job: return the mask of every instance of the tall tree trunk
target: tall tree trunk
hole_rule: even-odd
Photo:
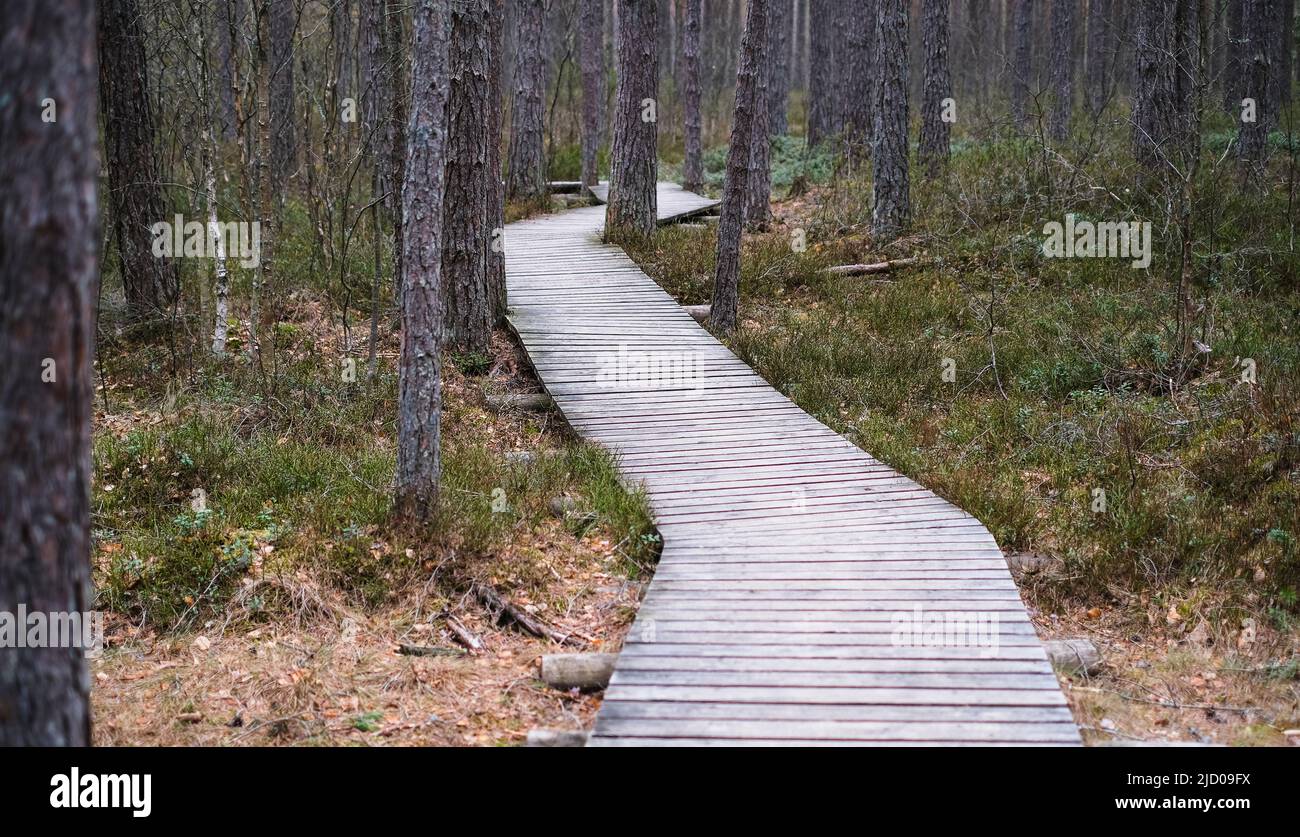
[[[919,154],[929,173],[934,175],[948,159],[950,145],[950,123],[944,120],[944,100],[953,96],[948,57],[950,33],[948,0],[924,0],[923,8],[924,72],[921,133],[919,147]]]
[[[1281,109],[1291,102],[1291,69],[1293,45],[1295,37],[1295,0],[1273,0],[1277,23],[1274,29],[1276,40],[1273,51],[1272,71],[1273,87],[1272,99]]]
[[[807,141],[809,146],[815,146],[831,136],[834,130],[835,83],[836,73],[834,48],[836,25],[833,0],[810,0],[810,54],[809,87],[807,101]]]
[[[392,112],[387,121],[387,149],[392,190],[389,203],[393,226],[393,243],[395,298],[400,299],[404,252],[404,215],[401,209],[400,189],[404,188],[406,163],[408,151],[406,135],[408,116],[410,86],[407,73],[407,42],[404,23],[404,11],[408,6],[407,0],[387,0],[386,14],[387,32],[385,39],[385,53],[389,67],[390,101]],[[445,26],[449,26],[445,4],[442,14]]]
[[[1032,78],[1032,15],[1031,0],[1010,0],[1012,7],[1011,21],[1012,43],[1012,64],[1010,78],[1013,121],[1018,128],[1023,130],[1027,126],[1029,89]]]
[[[770,18],[760,29],[747,25],[747,34],[753,41],[752,47],[757,63],[757,72],[754,80],[753,111],[750,141],[751,155],[745,199],[744,220],[747,227],[754,230],[765,230],[771,219],[770,196],[771,192],[770,159],[771,143],[769,125],[769,82],[772,58],[770,41],[771,33]]]
[[[618,84],[606,225],[607,232],[631,231],[646,235],[653,231],[657,217],[656,177],[657,173],[657,56],[655,51],[656,15],[656,0],[621,0],[617,5],[619,12]]]
[[[1053,105],[1049,127],[1051,137],[1058,142],[1065,140],[1068,135],[1073,111],[1073,88],[1075,28],[1078,0],[1052,0],[1051,11],[1051,32],[1052,54],[1051,71],[1053,95]]]
[[[874,29],[877,73],[873,165],[873,235],[880,241],[894,238],[908,227],[911,216],[908,135],[909,89],[908,42],[908,0],[878,0],[877,19]]]
[[[1245,78],[1244,74],[1250,71],[1241,64],[1243,33],[1243,10],[1246,0],[1226,0],[1226,53],[1224,57],[1223,102],[1224,109],[1230,114],[1239,115]]]
[[[545,0],[511,0],[515,3],[516,37],[514,92],[511,120],[506,194],[509,199],[536,200],[545,195],[543,129],[546,82],[546,67],[544,51],[545,17]]]
[[[605,97],[604,34],[604,11],[603,0],[581,0],[580,27],[580,56],[582,83],[582,117],[581,178],[584,185],[593,186],[598,183],[598,160],[601,138]]]
[[[402,193],[403,241],[401,313],[402,333],[399,366],[398,444],[395,509],[398,519],[421,524],[431,520],[438,504],[440,470],[442,234],[448,85],[447,0],[418,0],[415,5],[408,149]]]
[[[80,0],[6,0],[0,6],[0,175],[0,364],[0,520],[0,611],[16,613],[21,604],[30,613],[85,613],[90,610],[90,507],[93,362],[100,237],[97,201],[96,23],[93,4]],[[82,647],[5,649],[0,652],[0,746],[86,746],[90,744],[89,674]],[[107,4],[109,45],[109,56],[138,49],[138,19],[123,20],[119,4]],[[55,102],[56,120],[42,122],[43,102],[47,97]],[[123,76],[115,80],[129,89],[144,79]],[[107,92],[122,95],[114,83]]]
[[[1276,37],[1272,27],[1275,22],[1274,5],[1278,0],[1242,0],[1240,35],[1235,44],[1238,50],[1237,67],[1241,76],[1241,96],[1256,100],[1254,122],[1241,121],[1237,142],[1238,154],[1245,164],[1249,174],[1257,175],[1265,159],[1267,135],[1277,121],[1276,103],[1273,99],[1274,88],[1272,61]],[[1236,112],[1240,116],[1240,102]]]
[[[1110,76],[1113,59],[1109,49],[1110,40],[1107,31],[1112,21],[1112,0],[1089,0],[1088,4],[1085,55],[1085,78],[1086,96],[1089,112],[1095,118],[1100,115],[1110,95]]]
[[[788,133],[787,109],[791,82],[791,46],[792,20],[795,0],[773,0],[770,14],[768,64],[770,71],[768,77],[768,101],[767,110],[769,135],[775,137]]]
[[[850,5],[836,27],[844,34],[837,46],[836,61],[846,70],[840,108],[842,121],[851,158],[866,157],[873,131],[872,101],[875,80],[873,38],[877,0],[859,0]]]
[[[297,23],[293,0],[271,0],[271,56],[272,68],[271,91],[271,128],[273,137],[272,172],[277,194],[283,200],[283,183],[296,167],[297,155],[294,78],[294,41]]]
[[[458,350],[488,354],[493,316],[489,296],[487,265],[490,235],[488,212],[491,181],[488,166],[488,112],[491,107],[489,75],[490,0],[457,0],[452,4],[449,55],[449,91],[444,212],[442,280],[444,288],[444,342]]]
[[[108,173],[108,194],[113,233],[129,315],[133,320],[163,315],[178,291],[178,276],[174,260],[153,256],[151,225],[172,220],[166,212],[155,145],[155,133],[139,0],[99,0],[99,80],[105,126],[105,161]]]
[[[700,192],[704,185],[704,176],[702,156],[701,93],[701,26],[702,0],[686,0],[686,13],[683,40],[684,82],[684,137],[685,155],[683,175],[683,187],[689,191]]]
[[[503,46],[506,0],[491,0],[491,9],[489,39],[490,54],[489,67],[488,151],[488,172],[491,189],[487,210],[490,239],[487,257],[489,300],[494,324],[503,324],[507,313],[507,300],[504,253],[504,216],[505,190],[503,177],[501,144],[503,97],[502,79],[504,58]]]
[[[1134,95],[1132,139],[1135,157],[1144,171],[1169,175],[1171,166],[1182,178],[1196,158],[1200,140],[1197,107],[1200,59],[1200,21],[1196,2],[1181,2],[1171,7],[1163,0],[1139,0],[1137,11],[1134,76]]]
[[[747,188],[753,156],[753,144],[756,132],[762,129],[755,124],[757,110],[765,105],[765,94],[761,89],[764,45],[767,39],[767,0],[750,0],[736,83],[735,107],[728,153],[717,241],[717,254],[709,325],[724,333],[734,331],[738,316],[738,292],[740,269],[740,249]]]

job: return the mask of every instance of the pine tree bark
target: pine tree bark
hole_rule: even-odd
[[[536,200],[546,194],[544,176],[544,98],[546,90],[546,65],[544,52],[545,30],[545,0],[511,0],[515,3],[516,37],[514,92],[511,121],[506,195],[511,200]]]
[[[1134,57],[1134,95],[1132,139],[1135,157],[1144,171],[1168,175],[1170,166],[1184,175],[1198,157],[1199,143],[1198,83],[1201,64],[1201,30],[1197,4],[1192,2],[1168,3],[1163,0],[1138,0]]]
[[[598,183],[598,161],[603,119],[603,110],[605,99],[604,32],[604,9],[603,0],[581,0],[580,21],[580,59],[582,83],[582,122],[581,179],[584,185],[593,186]]]
[[[704,176],[702,156],[701,91],[701,30],[702,0],[686,0],[686,12],[683,36],[684,91],[683,96],[685,156],[683,174],[683,188],[689,191],[700,192],[704,186]]]
[[[1237,65],[1241,80],[1241,97],[1255,99],[1255,120],[1251,122],[1239,120],[1237,147],[1238,154],[1250,175],[1258,175],[1266,156],[1266,137],[1277,121],[1276,105],[1272,97],[1275,87],[1272,83],[1274,71],[1272,61],[1276,38],[1272,28],[1275,22],[1274,0],[1242,0],[1240,32],[1235,44],[1238,50]],[[1235,112],[1240,117],[1241,109],[1239,101]]]
[[[843,16],[836,24],[843,34],[836,57],[837,62],[847,70],[840,108],[845,133],[851,157],[866,157],[872,139],[873,127],[872,105],[875,80],[873,47],[877,0],[856,0],[843,12]]]
[[[1112,21],[1112,0],[1089,0],[1087,13],[1085,53],[1085,78],[1086,96],[1089,113],[1095,118],[1099,116],[1110,96],[1111,72],[1113,57],[1109,49],[1110,39],[1107,31]]]
[[[768,102],[767,111],[769,136],[776,137],[784,135],[788,132],[788,103],[791,84],[791,44],[792,22],[795,0],[773,0],[770,12],[768,63],[770,70],[768,77]]]
[[[835,115],[835,87],[836,71],[834,50],[835,30],[834,0],[809,0],[810,35],[809,40],[810,63],[807,114],[807,142],[810,147],[820,144],[834,133]]]
[[[657,175],[657,106],[656,0],[621,0],[617,5],[619,12],[618,79],[611,166],[610,187],[606,218],[606,233],[617,234],[627,231],[648,235],[654,230],[657,217],[656,179]]]
[[[448,84],[447,0],[418,0],[415,6],[408,147],[402,196],[403,231],[402,332],[399,368],[398,443],[395,514],[407,523],[427,523],[435,513],[439,494],[440,469],[442,236]]]
[[[13,614],[21,603],[29,613],[84,613],[90,610],[90,498],[94,336],[99,277],[96,33],[94,5],[84,0],[5,0],[0,6],[0,184],[0,360],[5,370],[0,379],[0,610]],[[0,746],[89,746],[90,740],[89,674],[82,647],[0,649]],[[135,50],[140,43],[125,33],[139,30],[136,19],[123,21],[121,5],[107,4],[107,36],[126,39],[108,44],[110,57]],[[46,98],[55,101],[56,121],[41,121]],[[123,77],[115,79],[128,89],[144,79]]]
[[[950,34],[949,7],[947,0],[923,0],[923,35],[925,59],[923,88],[922,119],[919,154],[929,173],[935,175],[948,160],[950,145],[950,123],[944,121],[944,100],[952,96],[952,83],[948,58]]]
[[[178,291],[178,275],[174,260],[153,256],[151,225],[172,220],[165,208],[155,144],[155,132],[139,0],[99,0],[99,81],[105,125],[105,161],[108,174],[108,198],[113,236],[130,319],[138,320],[164,315]]]
[[[879,241],[893,239],[911,224],[908,125],[909,100],[908,31],[908,0],[878,0],[875,48],[878,81],[874,114],[873,185],[873,235]]]
[[[741,53],[741,60],[737,76],[735,107],[728,153],[717,241],[717,254],[709,324],[719,332],[728,333],[735,329],[738,316],[738,292],[740,268],[740,250],[747,189],[753,157],[753,141],[761,126],[756,125],[756,111],[765,105],[765,96],[760,85],[763,72],[763,48],[767,38],[767,0],[750,0]]]
[[[1012,114],[1015,125],[1022,130],[1027,126],[1029,89],[1032,75],[1032,17],[1031,0],[1009,0],[1012,7],[1009,18],[1012,37],[1012,65],[1010,75]]]
[[[488,212],[491,183],[488,168],[488,111],[491,106],[489,74],[490,0],[459,0],[450,5],[449,88],[443,242],[442,282],[444,289],[444,343],[460,351],[487,354],[490,347],[492,317],[487,274],[490,232]]]
[[[772,218],[770,203],[771,185],[770,164],[771,136],[769,126],[769,83],[772,59],[770,42],[771,30],[770,20],[765,20],[761,35],[755,29],[752,33],[755,41],[753,45],[757,67],[754,83],[753,106],[753,122],[751,130],[751,155],[745,199],[744,222],[747,228],[757,231],[765,230]]]
[[[1051,72],[1053,95],[1053,106],[1049,122],[1049,131],[1053,140],[1063,141],[1068,137],[1073,110],[1074,52],[1076,9],[1078,0],[1052,0],[1051,11],[1051,33],[1052,53]]]
[[[503,45],[505,18],[505,0],[491,0],[489,43],[490,52],[489,71],[488,156],[488,169],[491,189],[488,206],[488,224],[490,239],[488,250],[488,278],[489,298],[494,326],[503,324],[507,313],[507,299],[504,252],[504,224],[505,187],[503,178],[501,144],[503,101],[502,75],[504,62]]]

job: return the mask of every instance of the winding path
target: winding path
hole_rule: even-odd
[[[645,486],[664,542],[662,557],[624,646],[590,740],[591,745],[890,744],[1079,744],[1078,731],[995,541],[978,520],[858,449],[781,395],[700,326],[617,247],[599,243],[605,208],[596,206],[513,223],[505,230],[510,319],[544,385],[575,431],[615,452],[626,477]],[[717,204],[667,183],[658,186],[660,220],[705,212]]]

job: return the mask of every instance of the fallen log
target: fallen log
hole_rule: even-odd
[[[826,272],[834,275],[851,276],[885,273],[900,268],[920,265],[927,261],[917,257],[910,257],[889,261],[867,264],[855,264],[826,267]]]
[[[584,747],[587,742],[588,734],[584,731],[560,730],[545,728],[536,728],[528,732],[526,743],[527,747]]]
[[[502,625],[513,622],[522,630],[536,637],[548,639],[559,644],[582,646],[587,644],[582,640],[553,628],[514,604],[490,586],[476,583],[473,588],[474,595],[487,610],[497,624]]]
[[[584,187],[582,181],[549,181],[548,188],[551,193],[558,194],[568,194],[581,192]]]
[[[609,684],[618,655],[607,653],[591,653],[589,654],[555,654],[542,656],[540,670],[542,680],[549,686],[558,690],[567,691],[574,688],[588,690],[603,689]]]

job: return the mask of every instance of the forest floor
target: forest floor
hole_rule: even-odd
[[[623,490],[608,456],[581,443],[551,414],[489,408],[484,394],[527,391],[534,385],[512,342],[499,335],[491,358],[448,358],[444,387],[444,510],[431,535],[413,539],[384,525],[394,454],[393,415],[395,337],[383,328],[378,382],[365,384],[364,346],[346,351],[319,301],[304,293],[291,301],[280,327],[278,394],[264,395],[235,341],[229,358],[169,377],[167,352],[114,337],[105,343],[95,426],[95,576],[101,608],[107,609],[107,651],[92,664],[95,743],[109,745],[405,745],[519,745],[531,727],[590,728],[598,698],[548,689],[537,677],[540,656],[567,649],[494,621],[471,591],[484,583],[575,641],[574,650],[618,650],[658,545],[642,499]],[[339,382],[335,357],[359,356],[358,383]],[[450,631],[452,618],[482,641],[483,648],[469,653]]]

